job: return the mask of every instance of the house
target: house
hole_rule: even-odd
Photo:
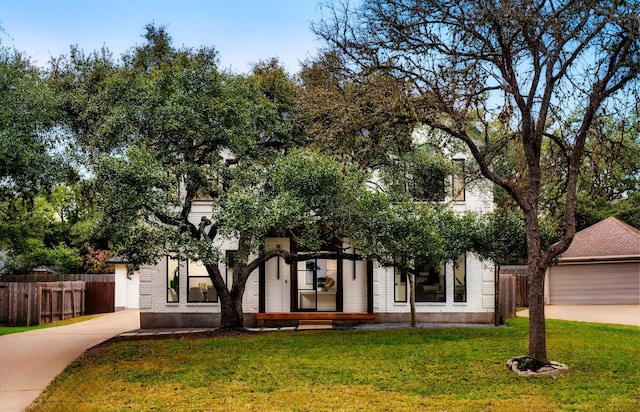
[[[273,258],[252,274],[247,283],[243,303],[246,327],[271,324],[294,324],[302,319],[327,319],[346,322],[406,322],[410,321],[409,285],[406,278],[392,268],[386,268],[373,261],[357,261],[342,259],[320,259],[298,262],[289,266],[280,258]],[[142,328],[177,327],[210,327],[220,325],[220,307],[216,293],[204,267],[197,262],[181,261],[166,258],[154,266],[145,266],[140,269],[140,323]],[[459,257],[457,264],[448,263],[438,268],[420,265],[420,275],[416,277],[416,320],[422,322],[494,323],[495,289],[493,265],[472,254],[467,254]],[[451,183],[453,190],[446,199],[454,210],[460,212],[469,211],[485,213],[494,209],[491,187],[484,181],[465,184],[463,179],[454,177]],[[227,268],[220,267],[222,273],[226,273],[228,282],[232,281],[232,266],[236,245],[234,239],[227,239],[220,245],[226,254]],[[193,205],[190,217],[191,222],[199,222],[202,217],[210,216],[213,202],[199,201]],[[296,245],[290,238],[265,238],[266,247],[277,247],[292,251],[296,251]],[[351,252],[349,239],[343,239],[337,246]]]
[[[546,276],[545,299],[546,304],[640,304],[640,231],[614,217],[610,217],[581,231],[577,232],[571,245],[558,259],[558,263],[548,268]]]

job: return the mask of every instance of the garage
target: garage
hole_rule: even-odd
[[[554,268],[553,273],[549,280],[550,304],[640,304],[640,261],[632,262],[617,262],[605,261],[603,262],[592,262],[580,264],[569,264],[559,265]]]
[[[548,268],[545,297],[547,304],[574,304],[578,305],[601,304],[640,304],[640,230],[612,217],[604,220],[576,234],[570,248],[560,256],[557,264]]]

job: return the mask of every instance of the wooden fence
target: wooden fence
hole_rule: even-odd
[[[13,326],[24,325],[33,325],[38,324],[36,320],[36,314],[38,310],[37,299],[37,284],[33,283],[6,283],[2,282],[0,285],[0,324],[4,324]]]
[[[509,319],[515,317],[516,313],[515,294],[515,276],[510,274],[508,275],[500,275],[498,286],[498,292],[496,320],[496,324],[502,324]]]
[[[50,323],[56,321],[77,317],[84,314],[85,293],[85,281],[62,281],[60,282],[38,282],[38,296],[40,300],[40,311],[39,316],[36,315],[39,320],[39,324]]]
[[[528,278],[526,266],[503,266],[499,268],[496,312],[496,324],[500,324],[510,318],[515,317],[517,307],[528,307]]]
[[[84,314],[84,299],[85,281],[61,281],[59,282],[0,282],[0,324],[11,326],[32,326],[75,317]]]
[[[86,281],[85,300],[85,315],[93,314],[115,312],[115,282],[92,282]]]
[[[12,326],[29,326],[47,323],[87,314],[106,313],[115,311],[115,278],[113,274],[101,275],[59,275],[35,274],[37,275],[3,276],[0,285],[0,324]]]
[[[39,273],[35,274],[15,275],[4,275],[0,277],[0,281],[5,282],[46,282],[69,281],[74,281],[81,280],[89,282],[115,282],[115,274],[54,274]]]
[[[500,272],[500,277],[504,276],[511,275],[515,278],[514,293],[515,305],[518,307],[528,307],[528,270],[527,266],[515,265],[510,265],[508,266],[502,266],[499,268]]]

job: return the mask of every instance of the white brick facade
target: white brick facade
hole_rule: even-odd
[[[494,313],[494,299],[495,295],[493,266],[480,260],[472,254],[467,254],[466,259],[466,302],[454,302],[454,294],[453,263],[446,264],[445,273],[445,302],[416,302],[416,313]],[[373,289],[375,313],[408,313],[411,308],[408,299],[404,302],[395,300],[394,269],[381,267],[374,263]]]
[[[220,311],[219,303],[210,302],[187,303],[187,268],[184,262],[180,264],[178,302],[168,302],[167,259],[154,266],[143,267],[140,271],[140,306],[142,327],[175,326],[179,325],[208,326],[215,323],[216,316]],[[454,302],[453,264],[448,263],[445,268],[445,302],[416,302],[416,312],[420,321],[480,322],[485,323],[493,322],[495,293],[493,264],[481,261],[474,254],[466,254],[466,302]],[[396,302],[394,294],[394,268],[384,268],[373,262],[370,283],[367,276],[367,262],[342,260],[342,312],[358,314],[373,312],[377,321],[407,321],[410,310],[409,302]],[[274,258],[264,265],[264,312],[269,313],[290,313],[293,306],[292,269],[280,258]],[[477,182],[465,188],[465,201],[450,202],[452,209],[457,212],[471,211],[481,213],[490,212],[493,208],[491,187],[485,182]],[[260,311],[260,277],[257,270],[248,278],[243,301],[245,315],[255,315]],[[211,203],[201,202],[194,206],[190,220],[198,225],[201,218],[210,216]],[[290,250],[290,240],[286,238],[268,238],[265,245]],[[236,241],[228,240],[219,245],[222,250],[236,250]],[[372,306],[369,308],[368,287],[370,287]],[[225,273],[225,268],[220,264],[221,273]]]

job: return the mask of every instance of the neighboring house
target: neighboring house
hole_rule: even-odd
[[[247,282],[243,303],[246,327],[269,324],[293,324],[302,319],[326,319],[349,322],[407,322],[411,319],[407,280],[392,268],[385,268],[373,261],[354,261],[343,259],[320,259],[288,265],[280,258],[274,258],[254,273]],[[175,327],[208,327],[220,325],[220,308],[216,293],[204,267],[197,262],[178,261],[166,258],[154,266],[142,267],[140,271],[140,322],[142,328]],[[422,265],[416,284],[416,316],[418,322],[456,322],[493,323],[495,290],[493,265],[482,261],[472,253],[460,257],[455,268],[451,262],[437,269]],[[492,187],[484,181],[466,185],[463,179],[454,177],[451,185],[454,190],[448,197],[454,210],[486,213],[493,209]],[[201,201],[194,203],[190,217],[191,222],[199,222],[202,216],[210,216],[213,202]],[[234,240],[227,240],[220,247],[226,251],[227,263],[226,273],[228,282],[232,281],[231,268],[236,247]],[[295,251],[295,245],[290,238],[266,238],[266,246]],[[349,248],[349,241],[345,239],[339,247]]]
[[[137,271],[127,276],[127,266],[128,262],[124,259],[120,257],[114,257],[106,260],[106,263],[113,264],[115,269],[115,300],[114,305],[116,311],[127,309],[139,309],[139,274]]]
[[[581,231],[577,232],[571,245],[559,258],[557,264],[550,267],[547,272],[545,299],[546,304],[640,304],[640,230],[633,227],[613,217],[610,217]]]

